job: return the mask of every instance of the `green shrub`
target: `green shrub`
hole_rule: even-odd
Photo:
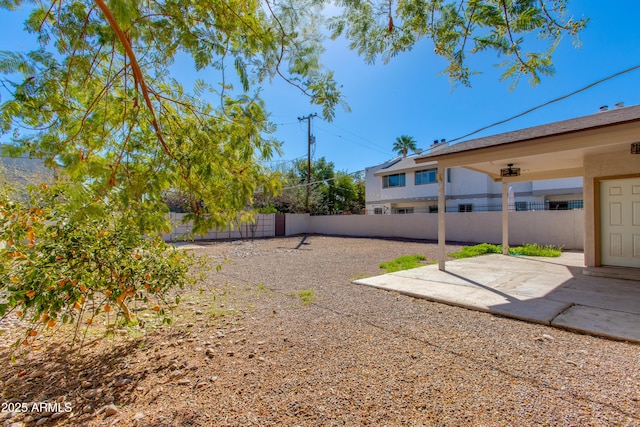
[[[394,260],[379,264],[379,267],[387,270],[387,273],[409,269],[418,267],[422,265],[421,262],[427,258],[423,255],[416,254],[412,255],[402,256]]]
[[[549,245],[550,246],[544,246],[537,244],[524,244],[526,245],[509,248],[509,254],[516,256],[530,256],[553,257],[558,257],[561,253],[561,248]],[[449,254],[452,257],[458,259],[473,257],[493,253],[502,254],[502,246],[484,243],[472,246],[464,246],[460,251]]]
[[[548,246],[544,246],[536,244],[525,244],[524,246],[520,246],[509,249],[509,253],[512,255],[530,256],[551,257],[559,257],[561,254],[561,248],[549,245]]]
[[[486,243],[476,245],[472,246],[465,246],[459,251],[449,255],[457,259],[473,257],[482,255],[486,254],[495,253],[502,254],[502,245],[494,245]]]
[[[315,292],[312,288],[308,290],[302,290],[298,292],[298,295],[302,301],[304,305],[310,305],[313,301],[315,297]]]
[[[130,309],[136,300],[150,304],[158,315],[165,316],[165,308],[168,304],[169,291],[174,288],[181,289],[195,281],[190,269],[194,263],[194,257],[188,252],[178,250],[166,244],[158,237],[152,238],[140,234],[139,228],[122,213],[98,217],[76,215],[62,187],[54,189],[43,186],[31,189],[28,199],[13,198],[7,191],[0,190],[0,241],[4,241],[4,247],[0,249],[0,319],[12,315],[31,324],[27,332],[25,345],[44,329],[52,328],[59,323],[92,324],[94,317],[102,313],[112,313],[122,317],[127,326],[137,323],[135,315]]]

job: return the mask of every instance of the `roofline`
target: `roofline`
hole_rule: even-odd
[[[542,140],[552,137],[573,134],[636,122],[640,121],[640,106],[629,106],[603,112],[593,113],[596,115],[605,115],[608,113],[618,112],[629,109],[636,109],[639,111],[638,115],[625,119],[580,127],[563,131],[554,132],[528,137],[518,137],[517,134],[524,134],[533,130],[540,130],[546,127],[574,122],[578,122],[594,116],[590,115],[540,125],[469,140],[452,145],[440,151],[415,158],[414,161],[418,164],[434,161],[461,153],[466,153],[488,149],[501,146],[506,146],[529,141]],[[471,143],[501,137],[505,137],[511,134],[513,135],[513,140],[506,142],[485,145],[478,147],[463,148],[467,145]]]
[[[422,154],[412,153],[404,157],[400,155],[384,162],[379,164],[365,167],[364,170],[366,171],[370,169],[377,168],[381,168],[386,165],[393,162],[398,160],[401,161],[405,159],[410,159],[419,157]],[[422,150],[425,151],[427,150]]]
[[[437,163],[434,161],[426,161],[419,164],[414,160],[414,164],[402,168],[392,169],[379,169],[372,174],[375,176],[381,176],[394,174],[406,172],[410,172],[420,170],[429,166],[428,162],[429,163],[433,163],[434,168],[437,167]]]

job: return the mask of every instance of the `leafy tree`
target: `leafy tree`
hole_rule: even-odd
[[[335,170],[334,164],[323,157],[311,163],[310,214],[319,215],[335,214],[341,212],[360,213],[364,205],[365,196],[364,181],[362,174],[350,174]],[[285,213],[307,213],[306,202],[307,180],[307,164],[305,159],[297,162],[290,168],[282,171],[284,191],[274,198],[261,197],[254,206],[260,210],[267,206],[273,206],[277,211]]]
[[[334,209],[333,213],[345,213],[360,214],[365,206],[365,182],[362,174],[348,174],[345,172],[336,172],[334,196]]]
[[[575,19],[567,13],[567,0],[419,0],[379,1],[345,0],[343,13],[333,18],[330,24],[334,38],[344,35],[350,42],[350,47],[355,50],[370,63],[381,57],[385,63],[400,53],[411,50],[414,45],[424,39],[429,39],[433,43],[434,53],[445,58],[449,64],[443,72],[448,74],[453,83],[470,86],[471,76],[479,72],[467,66],[471,56],[487,51],[493,51],[504,59],[499,65],[504,69],[502,80],[513,78],[515,85],[522,76],[529,76],[531,84],[538,84],[541,76],[553,74],[552,54],[564,36],[568,35],[574,37],[585,27],[588,19]]]
[[[278,190],[278,182],[254,160],[270,157],[279,144],[266,136],[274,129],[255,88],[275,77],[282,78],[309,96],[311,102],[322,106],[325,118],[331,118],[341,95],[331,73],[320,66],[319,55],[322,51],[319,8],[324,1],[306,0],[284,3],[237,0],[214,2],[207,0],[116,1],[94,0],[53,0],[42,2],[3,0],[0,7],[9,10],[30,4],[30,14],[24,28],[38,38],[40,48],[30,52],[0,52],[0,71],[11,98],[0,105],[0,132],[13,135],[10,154],[28,153],[63,168],[63,177],[90,187],[94,194],[109,194],[124,207],[132,200],[145,202],[138,222],[142,230],[161,228],[160,214],[166,210],[161,195],[168,187],[190,195],[197,231],[225,224],[244,208],[257,187],[269,192]],[[472,71],[465,65],[469,55],[492,49],[505,57],[505,77],[530,74],[534,80],[552,71],[551,54],[564,34],[575,35],[587,22],[566,17],[566,0],[552,0],[374,1],[351,0],[341,3],[340,14],[328,22],[334,37],[344,34],[369,62],[381,55],[387,60],[425,38],[434,41],[435,52],[449,60],[448,72],[455,81],[467,84]],[[198,80],[190,94],[171,75],[170,65],[189,56],[197,70],[205,70],[217,86]],[[542,54],[528,49],[540,47],[539,39],[548,39],[550,47]],[[204,100],[218,98],[217,107]]]
[[[279,213],[302,213],[306,212],[306,177],[303,183],[294,166],[288,168],[283,164],[277,171],[280,178],[283,189],[279,194],[273,195],[260,191],[254,196],[254,202],[253,206],[257,211],[270,210],[272,208]],[[311,195],[311,205],[314,196],[313,192]]]
[[[162,254],[151,250],[144,235],[154,240],[167,225],[165,194],[169,189],[188,196],[188,216],[198,233],[232,222],[247,205],[257,187],[269,193],[277,192],[281,182],[257,161],[269,158],[280,146],[269,134],[274,130],[257,90],[262,83],[276,77],[285,79],[323,107],[324,117],[330,119],[340,94],[330,73],[322,70],[317,59],[322,47],[314,34],[316,9],[303,1],[293,7],[255,1],[168,0],[155,2],[141,1],[69,0],[31,3],[20,0],[0,1],[0,8],[9,10],[28,5],[30,12],[24,28],[38,39],[39,47],[29,52],[0,52],[1,86],[10,93],[0,105],[0,132],[8,138],[2,146],[3,155],[29,155],[60,171],[61,185],[51,190],[57,197],[32,197],[28,204],[19,204],[8,190],[2,202],[17,212],[0,216],[0,240],[14,242],[2,251],[1,288],[11,295],[2,313],[22,308],[22,316],[64,314],[77,302],[70,288],[59,298],[31,280],[47,272],[61,278],[69,268],[90,271],[92,276],[72,279],[73,287],[86,287],[87,297],[103,294],[102,307],[117,306],[128,317],[125,304],[109,304],[123,293],[113,290],[106,296],[112,272],[101,264],[127,265],[133,249],[158,256]],[[123,250],[106,254],[100,261],[41,264],[41,256],[55,233],[57,245],[67,246],[67,252],[77,245],[101,252],[94,231],[101,227],[110,232],[110,242]],[[218,85],[197,81],[191,94],[171,76],[171,65],[190,56],[197,71],[207,69]],[[148,281],[144,268],[129,268],[125,298],[136,299]],[[167,268],[169,275],[152,278],[166,284],[182,285],[188,279],[187,270]],[[16,221],[32,209],[52,213],[33,222]],[[24,232],[37,238],[22,248]],[[72,223],[75,232],[51,228]],[[36,291],[34,299],[22,297]],[[18,252],[26,256],[6,258]],[[215,99],[217,106],[204,98]]]
[[[38,48],[28,52],[0,52],[0,85],[7,93],[0,105],[0,133],[4,138],[2,155],[37,157],[59,172],[60,183],[31,193],[27,200],[16,199],[14,188],[1,192],[0,239],[11,244],[0,250],[0,289],[10,295],[1,312],[21,311],[21,317],[58,316],[71,322],[73,306],[90,301],[92,313],[115,305],[127,316],[126,301],[161,296],[170,285],[187,283],[187,261],[164,257],[167,252],[161,244],[152,245],[167,225],[167,192],[178,192],[197,233],[232,222],[251,202],[257,190],[267,197],[280,191],[281,175],[259,165],[279,150],[279,143],[269,136],[275,129],[259,96],[260,86],[275,78],[282,78],[322,108],[325,119],[332,118],[341,93],[331,73],[320,66],[322,0],[301,0],[279,3],[268,0],[126,0],[52,0],[46,1],[0,0],[0,8],[5,12],[28,6],[29,15],[24,28],[38,40]],[[369,62],[381,55],[387,60],[425,37],[433,39],[436,53],[448,59],[451,79],[467,84],[472,71],[466,65],[468,55],[492,49],[507,57],[505,76],[531,75],[534,82],[552,70],[551,53],[564,34],[575,35],[585,23],[564,18],[564,0],[494,0],[369,2],[348,0],[342,4],[342,13],[329,23],[335,37],[343,33]],[[347,203],[347,178],[333,172],[333,164],[326,162],[316,170],[313,199],[318,212],[335,212]],[[191,91],[171,76],[173,63],[189,61],[210,81],[198,80]],[[525,36],[550,39],[551,47],[544,53],[525,50]],[[167,275],[153,270],[153,262],[166,267]],[[53,251],[67,260],[51,260],[46,251]],[[147,291],[148,280],[155,280],[157,286]],[[93,249],[95,257],[83,252],[80,248]],[[53,277],[64,282],[55,290]],[[104,242],[105,231],[110,233],[109,245]],[[145,253],[152,261],[143,265]]]
[[[413,151],[417,151],[417,141],[412,137],[405,135],[396,138],[393,146],[393,150],[404,157],[406,157],[409,150]]]
[[[255,94],[249,95],[252,87],[277,75],[282,76],[309,94],[311,101],[325,106],[326,116],[330,118],[339,94],[329,73],[322,73],[316,61],[321,48],[311,33],[299,36],[294,28],[306,24],[313,30],[313,10],[272,6],[265,9],[260,2],[245,1],[212,3],[208,0],[151,2],[135,0],[125,2],[83,1],[75,0],[35,5],[26,23],[27,30],[37,35],[42,48],[26,53],[0,53],[0,71],[5,74],[4,86],[11,89],[11,98],[0,106],[0,131],[15,135],[11,145],[4,150],[13,155],[27,153],[61,167],[64,178],[88,186],[93,193],[110,195],[115,208],[139,201],[143,204],[139,221],[141,231],[159,230],[165,209],[161,194],[172,187],[191,196],[192,218],[197,232],[226,224],[245,206],[258,186],[268,191],[277,191],[278,183],[255,160],[270,157],[279,144],[266,136],[274,129],[267,116],[263,103]],[[213,87],[200,80],[196,82],[193,94],[188,94],[180,83],[170,77],[170,66],[181,53],[190,54],[196,69],[212,68],[219,71],[220,87]],[[202,100],[207,91],[215,94],[220,104],[216,106]],[[239,91],[229,84],[228,67],[234,70]],[[23,1],[15,0],[1,3],[5,8],[17,7]]]

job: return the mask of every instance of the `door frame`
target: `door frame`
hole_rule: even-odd
[[[595,266],[602,267],[601,257],[602,247],[602,240],[601,232],[602,234],[601,213],[601,200],[600,187],[601,181],[608,181],[626,179],[640,178],[640,174],[627,174],[623,175],[609,176],[594,177],[594,226]]]

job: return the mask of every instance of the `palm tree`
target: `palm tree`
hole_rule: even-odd
[[[402,154],[403,157],[406,157],[409,150],[416,152],[417,148],[417,141],[412,137],[405,135],[401,135],[403,136],[398,137],[395,142],[393,146],[393,151],[397,152],[398,154]]]

